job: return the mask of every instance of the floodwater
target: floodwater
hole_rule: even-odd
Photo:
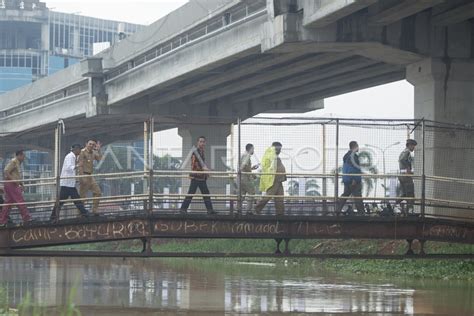
[[[74,300],[83,315],[290,315],[299,315],[315,313],[322,315],[344,314],[361,315],[474,315],[474,284],[470,282],[437,280],[431,281],[396,279],[389,280],[358,276],[350,277],[322,271],[310,265],[301,266],[283,261],[273,264],[203,259],[101,259],[79,258],[0,258],[0,283],[7,293],[10,306],[16,306],[29,292],[34,301],[46,306],[65,306],[72,286],[76,291]]]

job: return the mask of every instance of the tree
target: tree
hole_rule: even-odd
[[[288,182],[288,194],[291,196],[295,196],[299,194],[299,182],[295,180],[292,180]]]
[[[321,196],[321,193],[319,192],[320,188],[320,185],[318,184],[316,179],[311,179],[306,182],[306,190],[305,194],[308,196]]]
[[[361,167],[363,173],[367,173],[375,175],[379,172],[378,171],[377,167],[373,164],[374,160],[372,155],[370,152],[366,151],[361,151],[359,154],[359,159]],[[363,183],[363,187],[365,191],[365,196],[369,196],[372,190],[376,187],[378,182],[378,178],[364,177],[362,179]]]
[[[155,192],[163,193],[163,189],[168,187],[171,193],[177,193],[181,185],[181,181],[180,174],[171,174],[165,177],[154,177],[154,188]],[[167,154],[161,157],[155,155],[153,159],[154,161],[154,170],[167,171],[180,170],[181,161]]]

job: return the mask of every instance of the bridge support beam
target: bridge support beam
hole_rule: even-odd
[[[415,118],[450,123],[470,125],[474,124],[474,63],[472,59],[429,58],[420,62],[407,66],[407,80],[414,85]],[[468,179],[474,179],[474,170],[471,166],[472,162],[468,159],[474,137],[471,132],[460,129],[456,130],[446,129],[446,133],[439,129],[430,128],[429,121],[425,130],[425,176],[454,177]],[[455,184],[427,179],[426,184],[426,198],[446,199],[464,202],[474,202],[472,194],[473,184]],[[437,213],[432,208],[426,208],[426,214],[473,217],[473,212],[458,210],[446,211],[442,214]],[[420,175],[422,165],[416,165],[414,170]],[[414,136],[421,141],[421,130]]]

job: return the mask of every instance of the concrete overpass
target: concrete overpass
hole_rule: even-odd
[[[225,124],[217,126],[208,121],[196,126],[186,125],[186,117],[211,117],[225,123],[247,118],[263,112],[303,112],[322,108],[324,98],[405,78],[415,86],[415,117],[444,122],[472,124],[474,120],[474,25],[474,1],[470,0],[250,0],[192,0],[187,4],[95,57],[27,86],[0,96],[0,134],[2,143],[25,143],[46,148],[52,148],[52,137],[42,137],[58,119],[65,119],[70,139],[81,139],[91,134],[110,140],[141,133],[140,124],[126,129],[120,126],[152,114],[156,117],[157,130],[178,126],[183,139],[183,148],[188,148],[198,134],[211,135],[209,142],[215,145],[225,145],[229,129]],[[474,174],[464,161],[451,161],[460,168],[437,170],[435,156],[446,154],[446,148],[462,157],[463,148],[457,148],[452,135],[434,135],[424,146],[435,148],[427,156],[427,174],[473,178]],[[175,116],[171,122],[160,124],[160,117]]]
[[[439,0],[391,1],[363,0],[342,1],[282,0],[255,1],[233,0],[190,1],[190,2],[144,30],[119,43],[100,55],[33,84],[0,97],[0,132],[3,136],[40,128],[61,119],[88,118],[80,122],[81,129],[90,122],[96,126],[99,116],[107,120],[114,115],[123,118],[124,114],[208,116],[236,118],[246,118],[262,112],[301,112],[321,108],[326,97],[406,78],[416,86],[416,116],[439,121],[472,123],[473,35],[471,18],[474,14],[473,1],[443,1]],[[443,109],[445,102],[454,110],[447,113]]]

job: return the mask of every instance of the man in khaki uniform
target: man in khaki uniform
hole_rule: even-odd
[[[242,155],[241,160],[241,172],[246,173],[241,175],[240,183],[241,189],[240,187],[241,192],[242,200],[246,198],[246,195],[250,195],[247,199],[247,215],[253,215],[252,211],[254,200],[255,190],[254,181],[256,178],[256,176],[250,173],[254,170],[258,168],[258,165],[252,166],[251,161],[251,157],[254,153],[254,148],[253,144],[246,144],[246,152]],[[241,201],[239,205],[239,213],[243,212],[242,211],[242,201]]]
[[[85,148],[81,150],[78,160],[79,175],[86,175],[80,178],[80,193],[81,198],[86,198],[89,191],[91,191],[94,198],[98,198],[102,196],[101,191],[93,176],[92,177],[94,166],[94,161],[99,161],[102,159],[102,155],[100,153],[101,144],[95,140],[91,139],[87,143]],[[97,216],[98,214],[99,199],[94,199],[92,208],[92,213]]]
[[[414,205],[414,201],[411,199],[415,197],[415,191],[414,182],[413,178],[408,175],[413,175],[413,164],[414,160],[412,154],[417,146],[417,142],[412,139],[408,139],[406,143],[406,147],[401,153],[399,157],[399,163],[400,173],[404,175],[404,176],[399,177],[400,186],[402,193],[401,198],[397,202],[397,204],[401,204],[404,198],[410,198],[407,202],[407,206],[405,209],[402,205],[402,211],[404,215],[408,215],[409,211],[413,212]]]
[[[277,173],[269,177],[269,179],[273,178],[272,184],[266,191],[266,196],[261,199],[257,204],[255,208],[257,214],[260,214],[263,209],[272,197],[270,196],[278,196],[274,198],[276,213],[276,215],[284,215],[284,191],[283,184],[281,184],[287,180],[286,174],[286,170],[279,156],[281,152],[282,146],[281,142],[274,142],[270,148],[266,152],[262,160],[263,174]],[[262,182],[261,187],[262,189]]]

